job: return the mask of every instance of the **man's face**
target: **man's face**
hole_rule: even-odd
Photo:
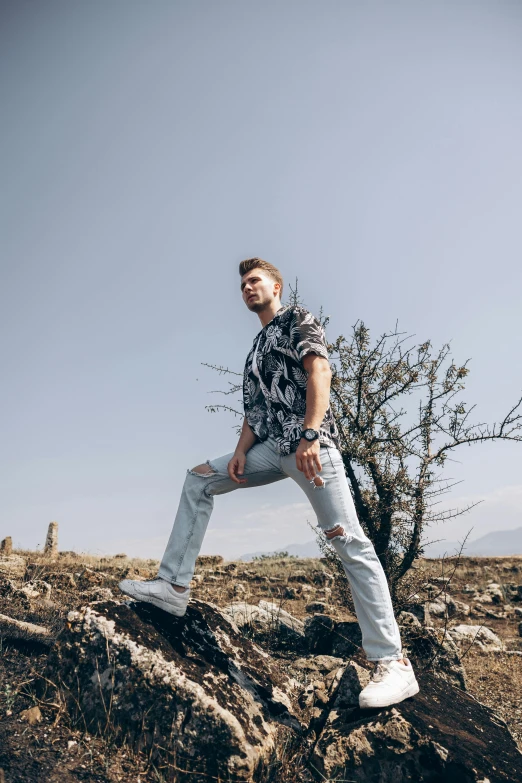
[[[245,303],[249,309],[254,312],[259,312],[272,303],[277,296],[278,298],[280,288],[279,284],[262,269],[255,268],[242,277],[241,286],[242,296]]]

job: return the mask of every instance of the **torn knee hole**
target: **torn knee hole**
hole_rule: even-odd
[[[324,488],[326,484],[325,480],[320,477],[321,476],[315,476],[310,482],[312,485],[314,489],[320,488]]]
[[[216,471],[210,464],[208,461],[205,463],[197,466],[192,469],[188,470],[190,474],[199,476],[204,477],[215,475]]]
[[[337,526],[329,530],[324,531],[326,536],[328,540],[330,540],[336,537],[341,537],[345,535],[345,530],[341,525],[337,525]]]

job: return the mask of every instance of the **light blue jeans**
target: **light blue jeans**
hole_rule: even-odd
[[[254,445],[247,453],[243,477],[248,479],[247,484],[238,484],[229,477],[227,469],[232,453],[207,462],[209,473],[204,475],[188,469],[174,524],[158,574],[161,578],[180,586],[188,586],[194,573],[196,558],[200,550],[214,503],[214,496],[240,489],[268,484],[290,477],[303,489],[316,514],[319,525],[323,531],[334,529],[339,524],[345,533],[329,540],[341,560],[350,585],[354,606],[362,634],[362,646],[369,661],[403,658],[399,627],[395,618],[386,576],[371,541],[365,534],[357,517],[340,452],[334,447],[322,445],[320,450],[322,486],[316,486],[297,468],[295,453],[283,456],[278,451],[274,440],[270,437],[265,441]]]

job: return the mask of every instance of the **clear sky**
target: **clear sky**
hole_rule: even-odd
[[[330,315],[330,340],[362,318],[376,334],[395,325],[438,346],[451,339],[455,360],[471,359],[467,399],[477,404],[477,420],[494,420],[517,399],[522,386],[520,290],[522,231],[522,4],[505,0],[444,2],[295,0],[152,0],[3,0],[0,6],[1,205],[0,209],[1,327],[0,538],[10,533],[18,547],[42,546],[49,520],[60,522],[60,548],[160,557],[171,528],[187,468],[235,449],[234,420],[203,410],[227,382],[201,363],[219,363],[239,371],[260,324],[240,300],[238,261],[256,254],[279,266],[288,284],[297,278],[308,309]],[[228,556],[312,539],[313,514],[300,490],[289,479],[270,487],[239,491],[217,499],[203,550]],[[470,537],[522,525],[522,445],[497,443],[463,450],[447,473],[460,481],[452,499],[486,500],[478,509],[427,536],[455,540],[473,528]]]

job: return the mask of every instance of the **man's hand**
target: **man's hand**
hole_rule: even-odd
[[[320,459],[320,444],[319,439],[310,442],[301,438],[296,453],[296,462],[297,468],[303,472],[308,480],[313,480],[317,473],[321,471],[322,467]]]
[[[234,455],[228,464],[228,473],[230,478],[237,483],[240,484],[246,483],[248,479],[238,477],[243,474],[246,461],[246,454],[243,452],[235,452]]]

